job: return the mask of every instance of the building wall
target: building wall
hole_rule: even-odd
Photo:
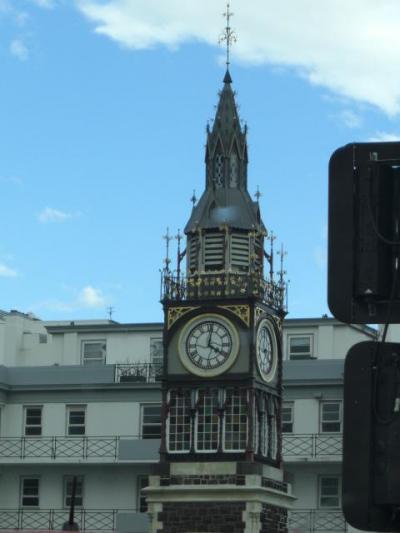
[[[138,476],[149,473],[147,467],[119,465],[43,465],[39,464],[24,466],[0,466],[0,494],[1,508],[13,509],[20,507],[20,486],[22,477],[40,477],[40,509],[63,509],[64,487],[64,476],[82,476],[84,480],[83,489],[83,503],[85,508],[92,509],[137,509],[137,498]]]

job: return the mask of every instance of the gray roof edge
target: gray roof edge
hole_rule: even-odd
[[[130,331],[134,332],[143,331],[162,330],[164,326],[164,322],[135,323],[122,323],[98,324],[77,324],[70,321],[73,323],[62,325],[45,325],[45,327],[49,333],[60,333],[68,331],[70,332],[74,331],[95,332],[99,331],[116,332],[125,332]]]

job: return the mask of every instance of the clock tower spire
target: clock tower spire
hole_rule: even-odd
[[[169,247],[162,275],[162,301],[164,309],[164,370],[162,382],[162,438],[160,452],[159,476],[155,476],[147,492],[153,532],[225,531],[252,532],[282,533],[286,531],[286,510],[293,500],[288,485],[284,483],[281,467],[282,337],[281,327],[286,311],[285,281],[282,261],[280,274],[273,271],[273,233],[269,234],[261,218],[258,191],[255,202],[247,190],[247,128],[241,124],[229,70],[230,46],[237,39],[230,26],[231,13],[229,2],[225,15],[227,23],[222,39],[227,45],[227,67],[213,125],[208,126],[205,159],[205,188],[198,202],[193,199],[193,208],[185,229],[186,249],[181,251],[179,234],[176,270],[170,268]],[[270,242],[270,250],[265,249],[266,242]]]

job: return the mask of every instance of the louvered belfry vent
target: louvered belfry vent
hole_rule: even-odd
[[[199,256],[198,258],[199,252],[199,239],[197,235],[193,236],[191,236],[189,246],[189,258],[188,262],[189,270],[192,272],[197,271],[199,268]]]
[[[225,237],[223,233],[206,233],[204,237],[204,266],[206,271],[220,270],[224,268],[225,244]]]
[[[249,242],[249,235],[246,233],[232,233],[231,238],[231,264],[232,270],[244,271],[248,271],[250,265]]]

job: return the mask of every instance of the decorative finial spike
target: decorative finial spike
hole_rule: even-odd
[[[230,10],[230,4],[228,0],[226,12],[222,14],[226,19],[226,26],[224,31],[221,35],[219,39],[219,44],[226,42],[226,59],[227,73],[225,73],[224,83],[231,83],[232,80],[229,74],[230,57],[230,53],[231,47],[233,43],[237,42],[237,37],[235,33],[230,26],[230,18],[234,15]],[[231,81],[225,81],[227,79]]]
[[[259,201],[262,196],[262,194],[259,189],[259,187],[257,184],[257,190],[254,196],[255,196],[257,202],[259,202]]]
[[[191,198],[190,199],[191,203],[192,201],[193,207],[194,208],[197,201],[196,194],[195,195],[195,190],[193,190],[193,194]]]
[[[170,235],[169,231],[169,227],[167,227],[166,234],[162,237],[166,242],[166,256],[164,260],[165,265],[165,269],[168,273],[169,271],[169,266],[171,262],[170,258],[169,257],[169,245],[170,241],[174,238]]]

